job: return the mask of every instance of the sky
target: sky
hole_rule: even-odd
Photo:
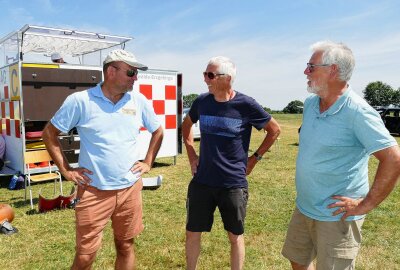
[[[231,58],[237,67],[237,77],[232,88],[256,99],[262,106],[281,111],[292,100],[304,100],[308,95],[306,88],[306,77],[303,73],[311,54],[310,45],[321,40],[330,40],[347,44],[355,54],[356,64],[350,84],[355,91],[362,96],[362,92],[371,81],[382,81],[396,89],[400,88],[400,1],[394,0],[296,0],[250,0],[246,1],[210,0],[195,1],[185,0],[147,0],[143,1],[129,0],[96,1],[92,0],[76,1],[46,0],[12,1],[0,0],[0,37],[18,29],[27,24],[61,28],[133,37],[125,49],[133,52],[139,60],[151,68],[177,70],[183,73],[183,94],[200,93],[208,91],[203,79],[202,73],[211,57],[221,55]]]

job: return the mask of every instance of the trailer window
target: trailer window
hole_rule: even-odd
[[[18,61],[18,36],[16,32],[15,34],[4,40],[0,45],[0,65],[1,67],[5,66],[10,65]]]

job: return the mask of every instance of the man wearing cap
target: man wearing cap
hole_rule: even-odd
[[[102,232],[107,223],[111,218],[117,256],[115,264],[115,269],[133,269],[135,262],[133,246],[133,238],[143,230],[141,193],[142,185],[141,175],[149,171],[162,142],[163,132],[162,128],[157,120],[153,109],[142,94],[132,91],[133,84],[137,79],[138,70],[147,70],[146,66],[138,62],[133,54],[123,50],[113,50],[106,58],[103,63],[104,81],[93,88],[70,95],[45,128],[43,134],[43,139],[49,152],[60,171],[66,179],[77,184],[79,201],[76,205],[76,255],[71,269],[90,269],[101,243]],[[80,139],[79,168],[71,168],[63,153],[57,136],[62,132],[66,133],[76,126]],[[146,158],[140,162],[137,138],[141,127],[145,127],[152,135]]]
[[[60,54],[60,53],[55,52],[55,54],[54,52],[51,56],[51,59],[53,63],[66,63],[63,58]]]

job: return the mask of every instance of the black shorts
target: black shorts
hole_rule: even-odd
[[[207,186],[192,181],[189,185],[186,205],[187,211],[187,219],[186,230],[194,232],[210,232],[212,227],[215,209],[218,206],[224,226],[224,229],[236,235],[240,235],[244,233],[244,223],[248,198],[248,188],[220,188]]]

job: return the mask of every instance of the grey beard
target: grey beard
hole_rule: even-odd
[[[318,91],[319,93],[321,89],[317,87],[307,86],[307,90],[309,93],[318,94]]]
[[[327,91],[327,86],[307,86],[307,91],[310,93],[317,94],[315,95],[320,95]]]

